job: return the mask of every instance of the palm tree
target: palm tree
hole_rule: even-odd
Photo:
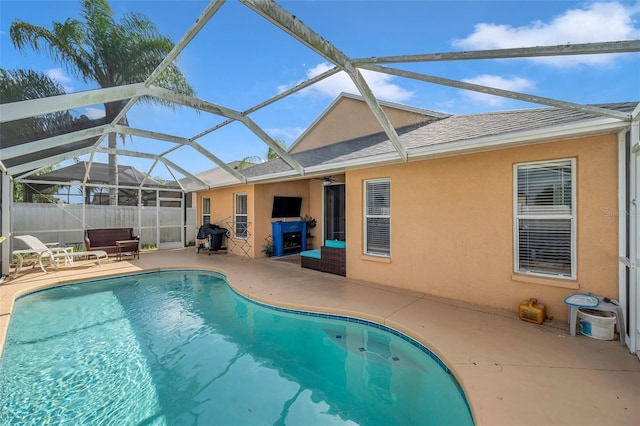
[[[24,69],[8,70],[0,68],[0,103],[7,103],[34,99],[64,94],[65,92],[62,86],[43,73],[39,73],[33,70]],[[27,118],[5,123],[0,128],[0,141],[24,141],[35,140],[53,134],[57,134],[73,128],[78,119],[74,118],[68,111],[47,114],[42,116]],[[24,184],[14,182],[14,201],[24,201],[25,192],[29,193],[29,201],[48,202],[55,202],[53,195],[57,190],[58,186],[51,186],[34,194],[30,191],[24,191]],[[49,167],[39,171],[36,175],[47,173],[53,169]]]
[[[44,51],[53,60],[65,67],[69,73],[74,74],[85,82],[96,82],[101,88],[105,88],[143,82],[170,52],[174,45],[168,37],[162,36],[154,24],[141,14],[126,13],[118,23],[107,0],[81,0],[81,21],[70,18],[63,22],[53,22],[51,30],[15,19],[10,28],[10,34],[13,44],[22,53],[29,47],[37,53]],[[188,95],[194,95],[194,91],[176,64],[171,64],[154,83],[160,86]],[[106,122],[112,122],[123,109],[127,101],[117,101],[104,103]],[[117,185],[117,159],[115,154],[109,154],[109,172],[112,185]],[[110,133],[108,141],[109,148],[115,149],[118,145],[115,133]],[[170,102],[148,97],[145,101],[175,107]],[[111,190],[110,203],[114,201],[118,190]],[[119,124],[127,124],[126,117]]]
[[[276,151],[269,147],[265,161],[261,157],[255,156],[250,156],[243,158],[238,166],[238,169],[241,170],[251,166],[262,162],[267,161],[273,160],[279,158],[279,156]],[[286,149],[286,144],[284,140],[278,139],[273,140],[284,150]]]

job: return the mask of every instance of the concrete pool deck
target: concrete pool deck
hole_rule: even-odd
[[[184,249],[142,253],[139,259],[110,260],[97,267],[94,261],[78,261],[45,274],[38,268],[26,268],[14,279],[6,279],[0,286],[0,345],[4,342],[14,300],[17,296],[57,284],[160,269],[181,268],[203,268],[222,272],[237,291],[255,300],[284,307],[349,315],[385,324],[419,340],[439,355],[455,374],[465,391],[477,425],[636,425],[640,416],[640,360],[617,341],[602,341],[579,335],[571,338],[566,321],[546,321],[542,326],[520,321],[515,312],[468,304],[309,270],[288,262],[265,258],[253,260],[224,254],[196,254],[194,247]]]

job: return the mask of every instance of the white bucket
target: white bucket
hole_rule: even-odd
[[[613,340],[614,336],[614,329],[617,319],[615,313],[608,311],[602,311],[585,308],[579,308],[578,313],[579,329],[580,333],[586,336],[601,340]]]

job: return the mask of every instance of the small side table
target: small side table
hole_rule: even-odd
[[[134,258],[139,258],[139,240],[116,240],[117,254],[117,260],[122,260],[122,255],[130,255]]]

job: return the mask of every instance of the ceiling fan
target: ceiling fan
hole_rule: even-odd
[[[321,181],[325,184],[330,184],[336,182],[337,182],[337,180],[331,176],[325,176],[323,177],[311,178],[312,181]]]

